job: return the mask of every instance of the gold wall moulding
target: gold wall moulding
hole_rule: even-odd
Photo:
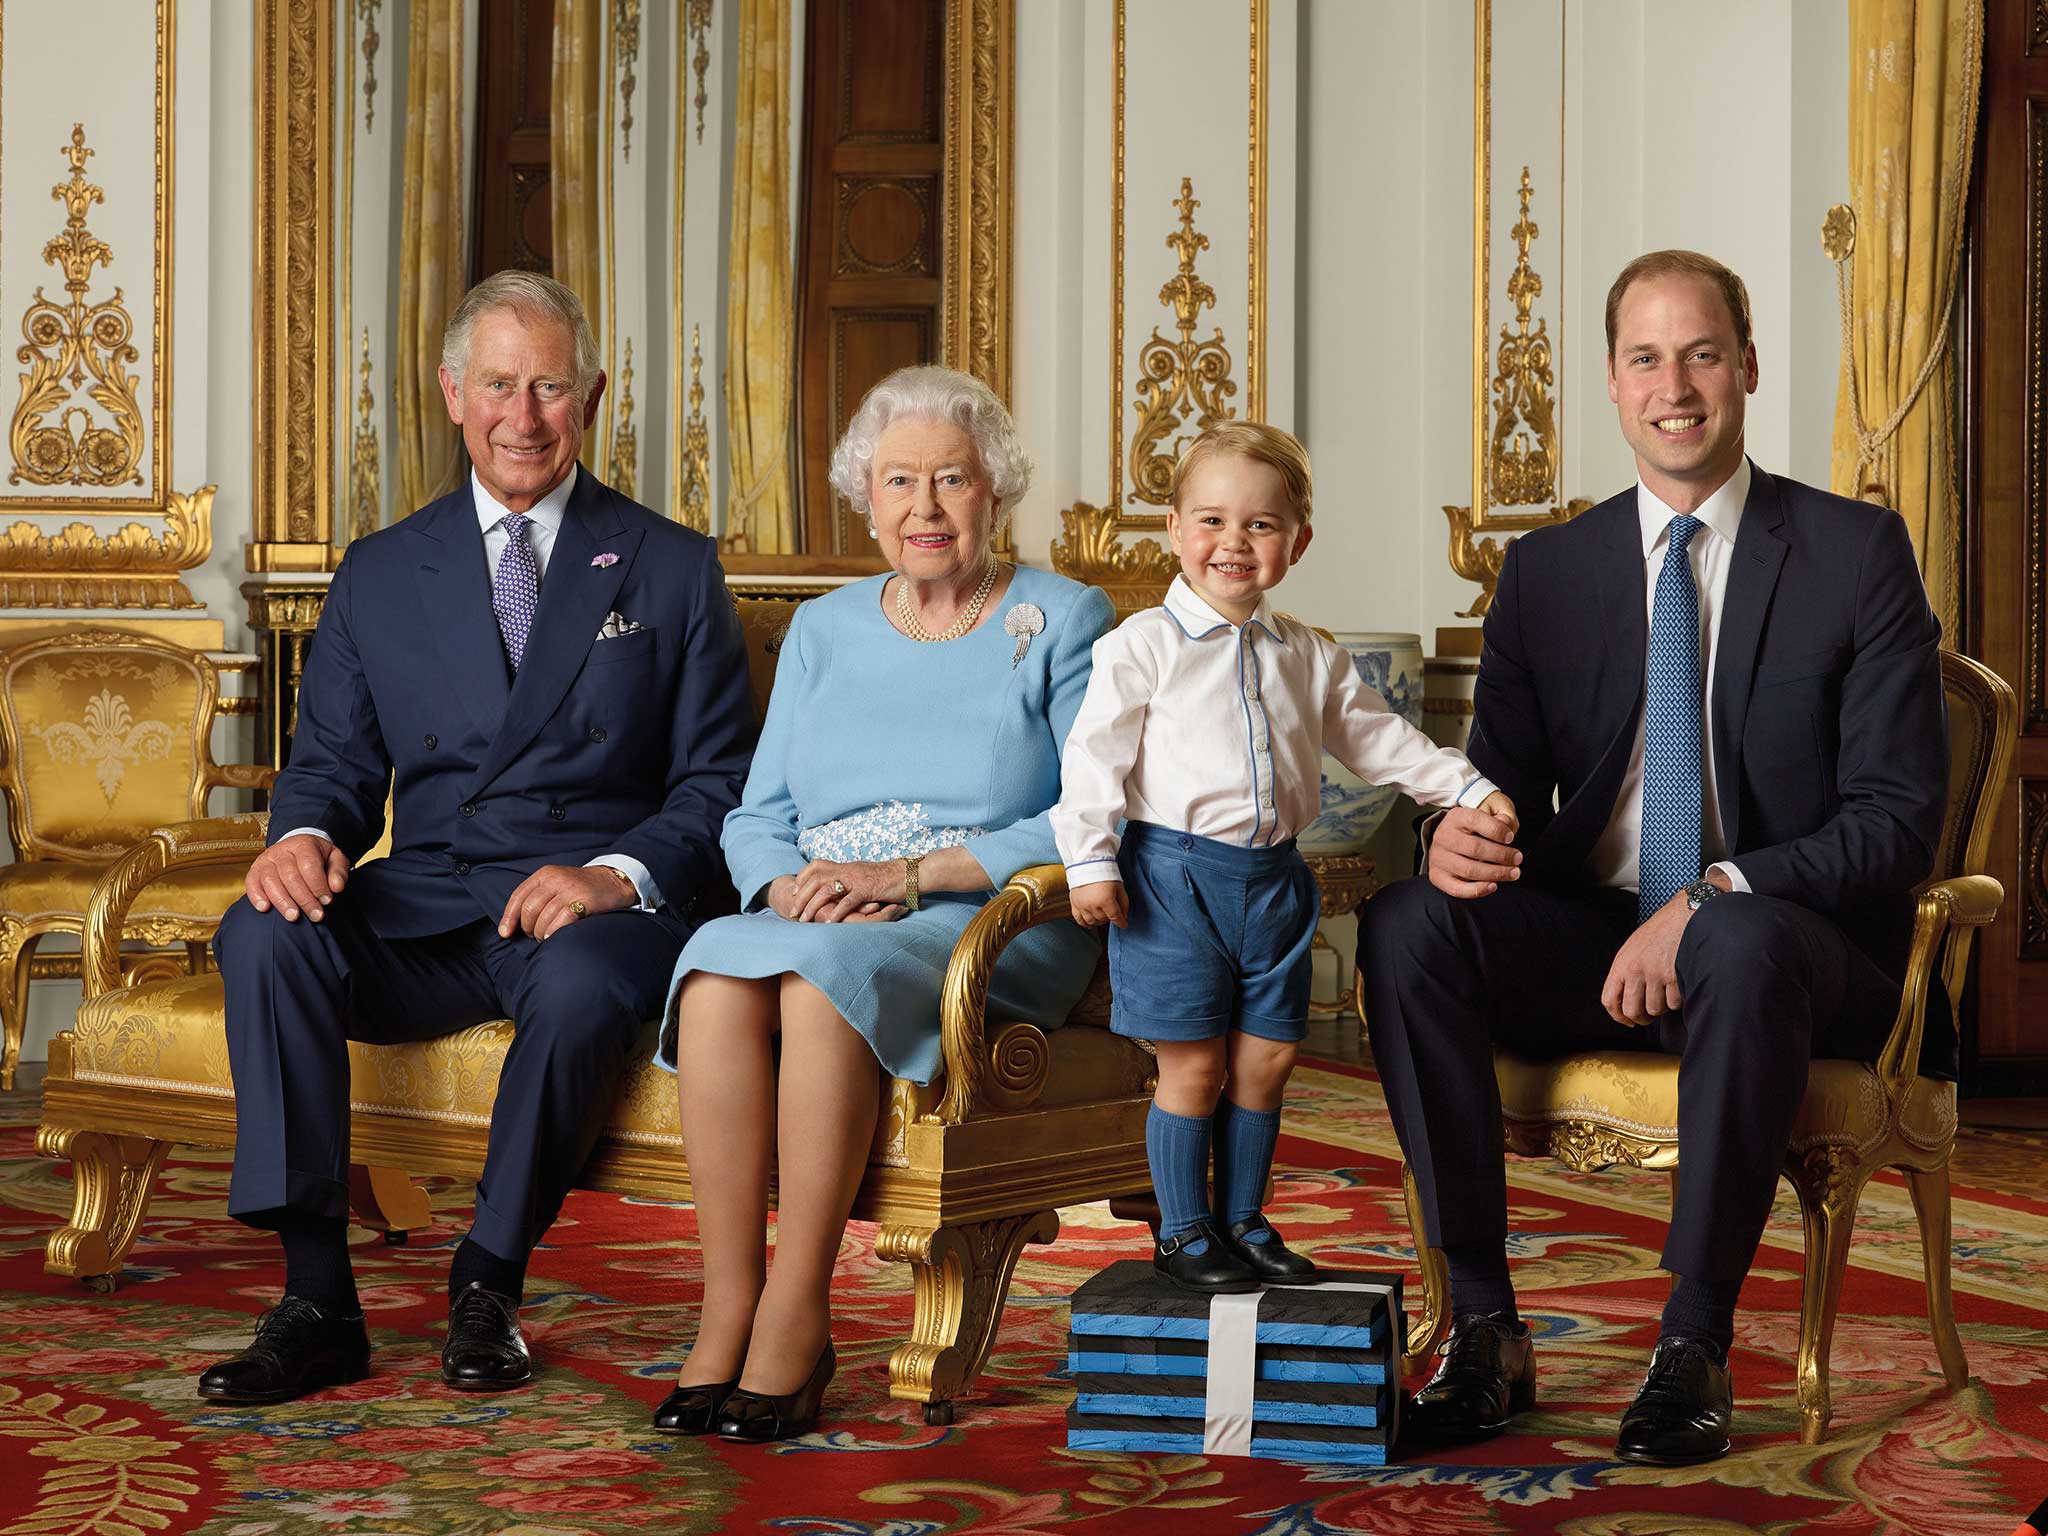
[[[377,27],[383,0],[357,0],[358,11],[363,30],[361,52],[364,60],[365,74],[363,89],[365,114],[364,130],[367,135],[373,131],[377,80],[375,72],[375,61],[381,40]]]
[[[1078,503],[1061,513],[1066,536],[1053,540],[1050,557],[1055,571],[1085,584],[1102,587],[1110,597],[1119,621],[1137,611],[1160,604],[1179,566],[1173,553],[1153,539],[1142,539],[1126,545],[1118,539],[1119,519],[1116,510]]]
[[[688,392],[688,413],[684,426],[678,510],[677,519],[687,526],[708,534],[710,530],[710,477],[708,425],[703,410],[705,395],[701,375],[703,361],[699,326],[693,323],[691,333],[690,380]]]
[[[1549,504],[1555,494],[1560,464],[1560,452],[1552,397],[1552,349],[1544,319],[1531,324],[1532,305],[1542,292],[1542,279],[1529,263],[1529,249],[1540,230],[1528,214],[1533,189],[1528,165],[1523,165],[1518,192],[1519,220],[1510,232],[1519,254],[1506,288],[1516,311],[1516,329],[1501,325],[1496,372],[1492,383],[1494,418],[1490,452],[1490,476],[1494,501],[1505,506]]]
[[[376,531],[381,523],[381,470],[379,437],[374,417],[375,397],[371,387],[372,369],[369,330],[366,325],[362,332],[362,352],[359,370],[361,384],[356,399],[358,422],[354,435],[351,455],[350,534],[351,539]]]
[[[625,341],[619,393],[619,412],[613,434],[610,484],[628,499],[637,499],[637,430],[632,421],[634,409],[633,386],[632,340],[629,336]]]
[[[1491,605],[1508,544],[1518,535],[1569,521],[1595,505],[1590,498],[1574,498],[1564,506],[1540,512],[1512,513],[1489,513],[1481,524],[1466,506],[1445,505],[1443,510],[1450,524],[1450,562],[1455,573],[1463,579],[1481,584],[1482,590],[1470,609],[1459,611],[1459,617],[1483,619]]]
[[[634,124],[633,99],[637,85],[637,66],[640,46],[641,0],[614,0],[612,33],[615,69],[618,73],[618,89],[621,105],[620,131],[623,159],[630,163],[631,137]]]
[[[212,552],[211,507],[217,487],[209,484],[190,494],[170,494],[157,532],[137,521],[104,536],[82,521],[49,531],[24,518],[0,532],[0,608],[76,608],[203,609],[180,579],[180,574],[205,562]]]
[[[1191,178],[1182,176],[1180,196],[1172,201],[1180,211],[1179,227],[1165,237],[1165,244],[1176,252],[1179,270],[1160,288],[1159,301],[1173,310],[1179,339],[1170,342],[1156,327],[1138,355],[1142,377],[1136,382],[1133,408],[1139,417],[1132,444],[1133,495],[1139,500],[1161,507],[1169,504],[1172,477],[1183,438],[1176,436],[1168,449],[1160,445],[1192,416],[1198,433],[1236,414],[1226,401],[1238,389],[1231,377],[1233,363],[1220,326],[1208,340],[1197,342],[1194,335],[1202,309],[1216,307],[1216,290],[1196,274],[1196,258],[1211,242],[1194,228],[1193,214],[1201,202],[1193,196]]]
[[[21,321],[25,342],[15,355],[28,371],[20,375],[21,395],[11,423],[12,484],[112,486],[145,483],[140,470],[144,447],[144,427],[137,399],[137,378],[126,367],[140,359],[121,287],[97,303],[87,302],[94,266],[111,266],[113,251],[87,227],[88,209],[104,200],[103,188],[85,180],[86,161],[98,152],[87,146],[82,122],[73,125],[69,147],[59,151],[70,165],[69,179],[52,187],[52,196],[68,209],[63,229],[42,248],[43,260],[63,272],[67,303],[51,301],[40,284]],[[96,405],[112,425],[101,424],[82,401]]]
[[[693,102],[695,110],[695,140],[701,145],[703,140],[705,111],[708,101],[706,77],[710,61],[708,40],[712,19],[712,0],[686,0],[685,35],[696,47],[691,61],[696,81]]]

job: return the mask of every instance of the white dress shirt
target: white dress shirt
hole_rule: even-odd
[[[1691,514],[1704,525],[1686,550],[1698,593],[1703,675],[1702,716],[1702,860],[1707,869],[1719,868],[1737,891],[1749,891],[1749,884],[1733,864],[1727,863],[1714,758],[1711,702],[1718,651],[1718,634],[1735,543],[1753,475],[1746,456],[1732,476]],[[1638,890],[1645,748],[1643,712],[1639,710],[1631,754],[1611,818],[1588,858],[1591,873],[1601,886]],[[1679,515],[1639,481],[1637,499],[1643,549],[1646,613],[1654,621],[1655,588],[1666,557],[1671,519]]]
[[[544,582],[553,546],[581,469],[573,462],[565,479],[526,513],[530,523],[526,531],[539,579]],[[503,522],[511,513],[491,496],[472,469],[471,490],[484,541],[487,573],[493,573],[511,537]],[[648,868],[639,860],[624,854],[607,854],[590,861],[585,867],[610,867],[629,878],[639,898],[639,910],[654,911],[661,905],[661,893]],[[299,827],[284,835],[309,834],[331,843],[333,839],[319,827]]]
[[[1091,682],[1064,747],[1062,797],[1050,818],[1071,887],[1117,880],[1118,823],[1125,817],[1241,846],[1265,848],[1295,836],[1320,814],[1321,756],[1326,749],[1369,783],[1395,786],[1424,803],[1477,805],[1495,790],[1458,750],[1436,747],[1360,679],[1350,654],[1302,623],[1275,615],[1264,598],[1245,625],[1231,625],[1177,575],[1161,607],[1140,612],[1094,643]]]

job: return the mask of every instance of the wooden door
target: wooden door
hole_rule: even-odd
[[[1964,1079],[1967,1090],[1986,1095],[2048,1092],[2048,473],[2048,364],[2044,364],[2044,324],[2048,321],[2048,9],[2037,0],[1988,0],[1979,161],[1971,205],[1966,301],[1962,472],[1965,513],[1965,647],[2012,683],[2019,695],[2021,736],[2015,771],[2003,799],[1989,867],[2008,893],[1999,921],[1978,938],[1975,1002],[1965,1010]]]
[[[553,0],[481,0],[478,35],[475,171],[477,217],[470,278],[473,283],[502,269],[517,268],[552,275],[551,248],[550,124]]]
[[[830,490],[826,476],[831,451],[869,386],[899,366],[939,361],[943,340],[944,0],[810,0],[807,9],[802,215],[799,244],[799,493],[803,551],[810,556],[867,559],[875,554],[864,520]]]

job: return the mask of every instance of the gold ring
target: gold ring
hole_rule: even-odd
[[[587,914],[587,905],[582,899],[572,900],[569,908],[576,917],[581,918]]]
[[[831,889],[832,893],[836,896],[844,896],[847,892],[847,887],[843,880],[836,879],[832,882]]]

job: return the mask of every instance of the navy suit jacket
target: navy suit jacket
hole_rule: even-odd
[[[1903,977],[1912,924],[1913,888],[1930,874],[1945,812],[1948,758],[1938,634],[1904,524],[1894,512],[1769,475],[1756,466],[1736,539],[1720,620],[1710,712],[1720,814],[1729,854],[1757,894],[1789,900],[1832,919],[1889,977]],[[1634,487],[1564,525],[1528,534],[1510,546],[1486,623],[1469,756],[1518,806],[1527,877],[1555,884],[1590,883],[1587,861],[1618,800],[1643,704],[1648,640],[1638,499]],[[1957,1045],[1944,988],[1932,987],[1922,1070],[1953,1077]]]
[[[304,666],[289,765],[274,785],[271,836],[316,825],[354,862],[381,836],[388,783],[393,811],[393,852],[353,874],[350,891],[381,936],[419,936],[499,917],[514,887],[543,864],[581,865],[602,854],[630,855],[651,871],[671,918],[687,929],[734,906],[718,836],[748,770],[754,734],[742,633],[711,540],[631,501],[580,470],[551,554],[516,683],[510,676],[494,612],[483,538],[469,483],[391,527],[352,542],[335,574]],[[596,639],[612,611],[642,627],[620,638]]]

